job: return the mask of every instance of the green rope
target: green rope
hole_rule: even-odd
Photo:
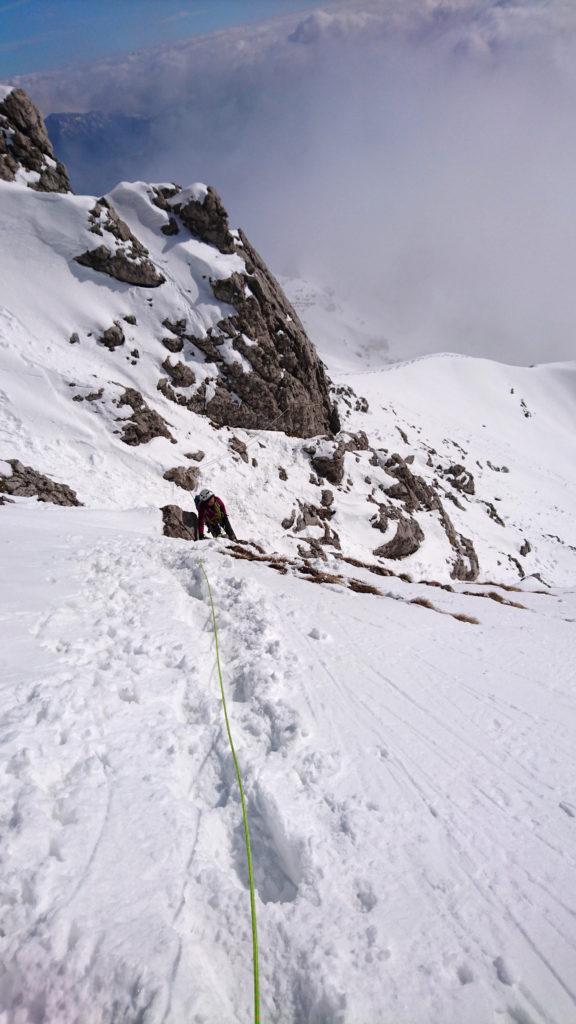
[[[246,803],[240,769],[234,745],[227,708],[220,660],[218,632],[215,608],[210,582],[204,564],[200,563],[201,567],[208,589],[215,643],[216,662],[227,733],[240,794],[249,880],[252,935],[253,960],[254,1004],[254,1024],[260,1024],[259,960],[255,893],[250,836]]]

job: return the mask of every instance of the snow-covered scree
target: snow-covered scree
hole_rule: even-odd
[[[408,595],[432,595],[438,608],[475,615],[481,623],[474,627],[397,599],[408,587],[395,580],[385,598],[322,587],[230,559],[214,541],[201,548],[215,594],[229,707],[249,802],[259,914],[264,1020],[274,1024],[438,1023],[570,1024],[576,1020],[576,916],[574,686],[576,594],[571,591],[517,593],[524,610],[492,601],[413,585]],[[2,834],[0,1018],[6,1024],[141,1021],[147,1024],[251,1020],[250,929],[240,810],[215,677],[213,640],[198,546],[156,538],[154,515],[30,506],[3,508],[0,556],[8,586],[1,589],[2,711]]]

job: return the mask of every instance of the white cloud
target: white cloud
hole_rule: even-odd
[[[233,213],[279,270],[325,276],[344,289],[379,302],[384,332],[408,352],[452,349],[523,361],[574,356],[575,302],[572,269],[576,264],[576,136],[572,125],[576,99],[576,9],[565,2],[470,0],[383,0],[371,3],[327,4],[323,10],[279,19],[270,24],[236,29],[73,71],[36,77],[28,86],[51,109],[117,109],[156,116],[156,147],[140,175],[186,180],[209,179],[220,188]]]

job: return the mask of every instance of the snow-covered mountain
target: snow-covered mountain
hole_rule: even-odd
[[[576,548],[576,363],[521,367],[444,353],[405,363],[389,362],[378,321],[305,281],[275,279],[241,230],[232,229],[216,192],[204,185],[121,183],[104,197],[73,196],[33,106],[21,92],[0,90],[0,495],[3,784],[0,811],[5,840],[0,898],[0,1015],[7,1024],[133,1021],[174,1024],[185,1019],[226,1024],[250,1017],[249,923],[238,802],[213,675],[213,653],[200,555],[212,580],[221,625],[223,658],[252,824],[262,950],[263,1020],[283,1024],[485,1024],[572,1024],[576,1015],[571,966],[576,952],[573,828],[576,815],[573,688]],[[202,486],[222,495],[241,543],[190,540],[183,515]]]

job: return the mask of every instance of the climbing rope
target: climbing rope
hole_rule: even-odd
[[[200,562],[201,568],[208,590],[215,644],[216,663],[227,734],[234,765],[236,777],[240,793],[249,881],[251,916],[253,959],[254,1013],[254,1024],[260,1024],[259,960],[255,891],[248,817],[243,784],[239,765],[233,740],[226,702],[220,658],[218,632],[214,600],[209,579],[203,562]]]

